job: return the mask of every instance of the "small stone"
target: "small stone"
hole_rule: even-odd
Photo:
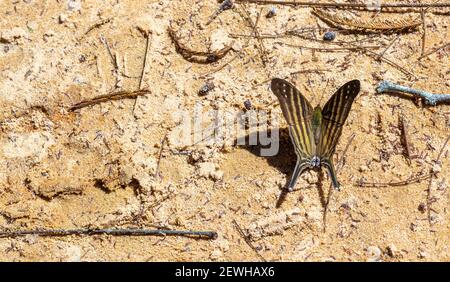
[[[398,251],[395,245],[393,244],[389,244],[386,249],[388,255],[393,258],[398,256]]]
[[[276,10],[273,6],[266,15],[266,18],[271,18],[275,16],[276,16]]]
[[[331,41],[335,39],[336,37],[336,33],[331,31],[329,31],[325,33],[323,37],[323,40],[327,41]]]
[[[359,167],[359,171],[361,172],[365,172],[369,170],[368,166],[366,165],[362,165]]]
[[[422,213],[424,213],[426,211],[426,207],[425,203],[420,203],[418,207],[418,210]]]
[[[433,173],[437,173],[441,172],[442,168],[442,167],[439,163],[435,163],[434,165],[433,163],[432,169]]]
[[[79,0],[68,0],[67,6],[68,10],[73,11],[79,11],[81,8],[81,1]]]
[[[419,258],[423,259],[427,257],[427,255],[426,251],[422,250],[420,250],[419,253]]]
[[[210,259],[212,260],[216,260],[223,256],[223,252],[221,250],[217,249],[213,251],[210,255]]]
[[[252,108],[252,104],[250,100],[246,100],[245,102],[244,100],[244,106],[246,110],[251,110]]]
[[[6,30],[1,32],[0,37],[0,41],[4,41],[6,43],[17,43],[21,40],[19,39],[28,38],[28,34],[27,33],[24,29],[17,27],[16,27],[8,30]]]
[[[232,0],[226,0],[222,2],[219,8],[219,11],[223,11],[233,8],[234,4]]]
[[[200,96],[204,96],[206,95],[215,88],[215,86],[213,82],[211,81],[207,81],[200,89],[198,93]]]
[[[67,15],[65,14],[60,14],[58,18],[58,22],[61,24],[66,22],[68,19]]]
[[[215,171],[210,173],[210,177],[211,176],[213,180],[218,181],[218,180],[222,180],[224,175],[223,171],[217,170]]]
[[[381,256],[382,252],[381,251],[378,247],[374,246],[371,246],[367,248],[367,256],[368,254],[367,262],[375,262],[380,261]]]

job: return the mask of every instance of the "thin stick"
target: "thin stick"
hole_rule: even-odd
[[[86,107],[93,105],[99,104],[104,102],[124,99],[131,98],[137,98],[135,97],[146,95],[144,94],[150,93],[150,90],[139,90],[131,92],[127,91],[121,91],[98,96],[92,99],[82,101],[76,104],[69,108],[69,111],[73,111]]]
[[[377,59],[381,61],[382,59],[382,58],[386,52],[400,37],[400,35],[397,35],[389,44],[383,51],[379,54]]]
[[[304,7],[328,7],[351,8],[367,8],[369,4],[359,3],[322,3],[312,2],[290,1],[284,1],[262,0],[236,0],[236,3],[252,3],[264,5],[288,5]],[[436,8],[441,8],[450,7],[450,3],[445,3],[381,3],[373,6],[379,8],[429,8],[427,7]]]
[[[433,180],[433,175],[434,177],[436,173],[431,169],[431,175],[429,183],[427,189],[427,215],[428,221],[431,227],[431,213],[432,207],[431,209],[432,202],[431,187]],[[443,153],[446,146],[450,139],[450,135],[449,135],[443,145],[440,151],[436,160],[435,159],[435,163],[438,163]]]
[[[102,235],[125,236],[194,236],[205,239],[217,239],[217,232],[213,231],[193,231],[167,230],[129,229],[88,229],[54,229],[50,230],[46,229],[26,230],[12,231],[0,231],[0,238],[11,238],[29,235],[36,235],[48,237],[51,236],[53,237],[77,235]]]
[[[142,84],[145,73],[147,58],[149,48],[150,44],[150,40],[151,34],[150,32],[146,32],[145,36],[146,38],[146,47],[144,56],[143,65],[140,78],[139,85],[138,89],[140,90],[142,88]]]
[[[373,182],[369,182],[359,181],[358,180],[357,185],[361,187],[376,188],[392,186],[404,186],[408,185],[412,183],[419,183],[419,182],[430,178],[437,173],[429,173],[431,174],[422,175],[415,177],[411,177],[408,179],[396,182],[379,183]]]
[[[150,37],[151,33],[147,31],[144,31],[140,30],[144,35],[146,38],[146,46],[144,56],[143,64],[139,82],[138,90],[140,90],[142,86],[143,79],[145,74],[146,65],[148,52],[150,44]],[[134,101],[133,110],[133,114],[134,114],[136,107],[138,98]]]
[[[433,106],[439,103],[446,103],[450,102],[450,94],[433,94],[426,92],[422,90],[418,90],[403,86],[387,81],[383,81],[379,83],[379,84],[376,90],[378,93],[393,92],[397,92],[406,93],[423,98],[426,104]]]
[[[155,173],[155,177],[159,177],[160,175],[159,176],[160,163],[162,156],[163,151],[167,136],[167,133],[166,133],[161,142],[161,146],[158,157],[157,165]]]
[[[289,73],[288,75],[283,78],[286,79],[288,79],[287,78],[297,74],[306,73],[314,73],[327,72],[332,71],[329,69],[303,69],[305,70],[300,70]],[[261,85],[265,84],[272,80],[272,78],[265,80],[259,83],[255,84],[253,88],[254,88]],[[277,101],[273,102],[274,103]]]
[[[200,78],[204,78],[217,72],[218,72],[228,65],[232,63],[233,61],[239,57],[239,53],[238,53],[231,59],[222,65],[216,68],[210,72],[200,75]]]
[[[291,44],[282,42],[274,42],[274,44],[280,44],[288,46],[297,48],[306,49],[324,52],[328,52],[345,51],[352,51],[368,49],[378,49],[381,47],[379,46],[363,46],[345,47],[325,48],[318,47],[314,47],[295,45]]]
[[[242,17],[247,21],[249,25],[252,29],[254,35],[258,42],[258,51],[260,55],[260,58],[263,64],[265,70],[267,60],[266,50],[263,42],[264,41],[259,38],[260,36],[259,29],[258,31],[257,25],[259,21],[260,17],[262,13],[262,9],[259,13],[255,22],[251,19],[250,15],[246,9],[245,5],[243,5],[243,8],[241,8],[244,12],[246,16]]]
[[[109,23],[112,19],[110,18],[106,18],[108,19],[105,19],[93,25],[87,29],[87,30],[82,36],[79,40],[83,39],[83,38],[93,30],[100,27],[105,24]]]
[[[116,71],[118,68],[118,67],[115,55],[113,54],[106,38],[102,35],[100,35],[100,40],[105,46],[111,59],[113,65]]]
[[[414,77],[414,74],[410,72],[401,66],[394,62],[384,57],[379,57],[379,55],[375,52],[372,51],[368,49],[363,49],[363,50],[366,54],[371,55],[377,59],[381,59],[381,61],[385,62],[394,67],[395,67],[405,74],[409,76]]]
[[[420,60],[436,52],[446,48],[449,46],[450,46],[450,43],[447,43],[434,49],[419,57],[418,60]]]
[[[422,7],[421,11],[422,29],[423,29],[422,40],[422,49],[421,56],[423,56],[425,52],[426,38],[426,32],[425,15],[425,11]]]
[[[400,117],[401,127],[401,131],[403,139],[404,143],[403,141],[406,151],[407,158],[408,160],[408,164],[411,165],[412,154],[410,145],[409,143],[407,123],[404,118],[403,116]]]
[[[214,20],[223,12],[226,10],[233,8],[234,4],[231,0],[224,0],[219,7],[210,17],[206,24],[207,25],[208,25]]]
[[[267,261],[258,251],[254,246],[250,240],[249,239],[248,235],[246,235],[242,229],[234,219],[233,218],[233,223],[235,227],[238,232],[243,238],[245,242],[246,242],[248,246],[252,248],[253,250],[257,255],[263,262],[267,262]]]

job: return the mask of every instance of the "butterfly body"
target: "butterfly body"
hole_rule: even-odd
[[[300,174],[306,169],[318,169],[324,166],[327,168],[334,188],[339,189],[340,184],[337,180],[332,159],[333,154],[352,104],[360,89],[360,81],[354,80],[346,83],[332,96],[322,109],[319,105],[313,108],[304,96],[290,83],[282,79],[274,78],[271,82],[271,89],[278,98],[285,118],[288,122],[290,135],[297,157],[297,162],[292,177],[288,186],[288,190],[292,191]]]

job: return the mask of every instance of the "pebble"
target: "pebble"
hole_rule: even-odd
[[[271,18],[275,16],[276,16],[276,10],[273,6],[266,15],[266,18]]]
[[[325,33],[323,37],[323,40],[327,41],[331,41],[335,39],[336,37],[336,33],[331,31],[329,31]]]
[[[367,256],[368,254],[367,262],[375,262],[380,261],[381,256],[382,252],[381,251],[378,247],[374,246],[371,246],[367,248]]]
[[[418,210],[422,213],[424,213],[426,211],[426,207],[425,203],[420,203],[418,207]]]
[[[244,105],[245,109],[250,110],[252,109],[252,104],[250,100],[246,100],[245,102],[244,100]]]
[[[68,10],[73,11],[77,11],[81,10],[81,1],[79,0],[68,0],[67,6]]]
[[[67,15],[65,14],[60,14],[58,18],[58,20],[60,24],[65,23],[68,19]]]
[[[393,258],[397,256],[398,255],[398,251],[395,245],[393,244],[389,244],[386,249],[387,250],[387,254],[391,257]]]
[[[218,170],[216,170],[216,166],[214,163],[208,162],[198,163],[198,172],[199,176],[207,178],[211,177],[214,181],[220,180],[222,179],[224,174],[222,171]]]
[[[233,8],[234,4],[232,0],[227,0],[223,1],[219,8],[220,11],[223,11]]]
[[[18,39],[27,38],[28,38],[28,36],[27,32],[23,29],[19,27],[16,27],[11,29],[3,31],[0,36],[0,41],[4,41],[6,43],[16,43],[20,40]]]
[[[211,81],[207,81],[200,89],[198,93],[200,96],[204,96],[206,95],[215,88],[215,86],[213,82]]]

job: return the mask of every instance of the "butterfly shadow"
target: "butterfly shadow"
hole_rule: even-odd
[[[282,173],[286,175],[287,180],[284,186],[280,188],[280,194],[277,200],[276,208],[279,208],[287,198],[288,194],[293,193],[288,191],[289,180],[292,176],[294,168],[296,163],[297,157],[294,151],[294,147],[289,136],[288,128],[279,128],[279,136],[278,140],[274,138],[273,142],[278,142],[278,152],[271,156],[265,156],[262,154],[263,150],[270,146],[264,146],[258,141],[256,145],[248,145],[249,135],[245,136],[246,145],[240,145],[239,147],[244,149],[256,156],[266,159],[269,165],[275,168]],[[333,188],[331,186],[326,194],[324,185],[324,174],[323,170],[319,170],[317,186],[321,204],[324,209],[324,213],[323,217],[324,221],[324,227],[326,224],[326,212]],[[258,131],[256,136],[266,136],[271,137],[271,131]]]

